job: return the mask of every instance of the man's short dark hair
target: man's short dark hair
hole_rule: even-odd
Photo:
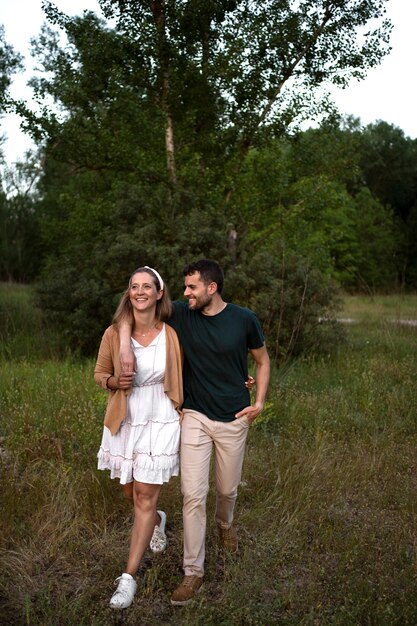
[[[220,295],[222,293],[224,281],[224,275],[222,270],[218,263],[215,261],[207,259],[202,259],[184,266],[183,275],[186,276],[194,274],[195,272],[199,272],[201,279],[205,285],[209,285],[212,281],[217,284],[217,290]]]

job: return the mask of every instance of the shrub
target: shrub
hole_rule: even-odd
[[[328,353],[344,339],[344,329],[335,321],[334,316],[339,307],[338,289],[335,283],[316,269],[310,266],[308,260],[291,253],[285,253],[281,248],[275,254],[264,250],[257,252],[245,263],[238,265],[228,273],[228,288],[234,296],[235,301],[254,310],[257,314],[265,333],[271,357],[281,363],[292,356],[307,352]]]

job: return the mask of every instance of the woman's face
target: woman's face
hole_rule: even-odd
[[[158,291],[155,285],[153,278],[146,272],[138,272],[132,276],[129,296],[133,309],[137,311],[148,311],[151,309],[155,309],[157,301],[160,300],[163,294],[162,291]]]

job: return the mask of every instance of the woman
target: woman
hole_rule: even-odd
[[[162,484],[179,473],[180,408],[182,403],[182,358],[180,346],[175,331],[164,323],[171,315],[171,302],[162,279],[156,270],[146,266],[134,271],[114,316],[112,325],[105,332],[102,339],[94,374],[95,382],[110,392],[104,422],[103,436],[98,456],[98,469],[109,469],[113,478],[119,478],[121,487],[134,504],[134,518],[127,567],[117,580],[118,586],[110,601],[110,607],[118,609],[127,608],[132,603],[137,586],[135,578],[142,557],[148,545],[155,552],[162,552],[166,546],[165,524],[167,515],[162,511],[157,511],[157,503]],[[131,342],[137,365],[136,372],[122,372],[119,357],[118,323],[127,317],[131,320]]]

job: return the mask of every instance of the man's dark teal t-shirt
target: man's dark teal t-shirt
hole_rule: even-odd
[[[250,404],[250,395],[245,385],[248,375],[248,350],[263,347],[264,337],[259,321],[253,312],[248,309],[232,304],[227,304],[224,310],[213,316],[204,315],[200,310],[190,310],[186,302],[175,301],[173,305],[173,313],[168,323],[176,330],[184,352],[184,399],[183,408],[196,410],[217,421],[234,421],[236,413]]]

